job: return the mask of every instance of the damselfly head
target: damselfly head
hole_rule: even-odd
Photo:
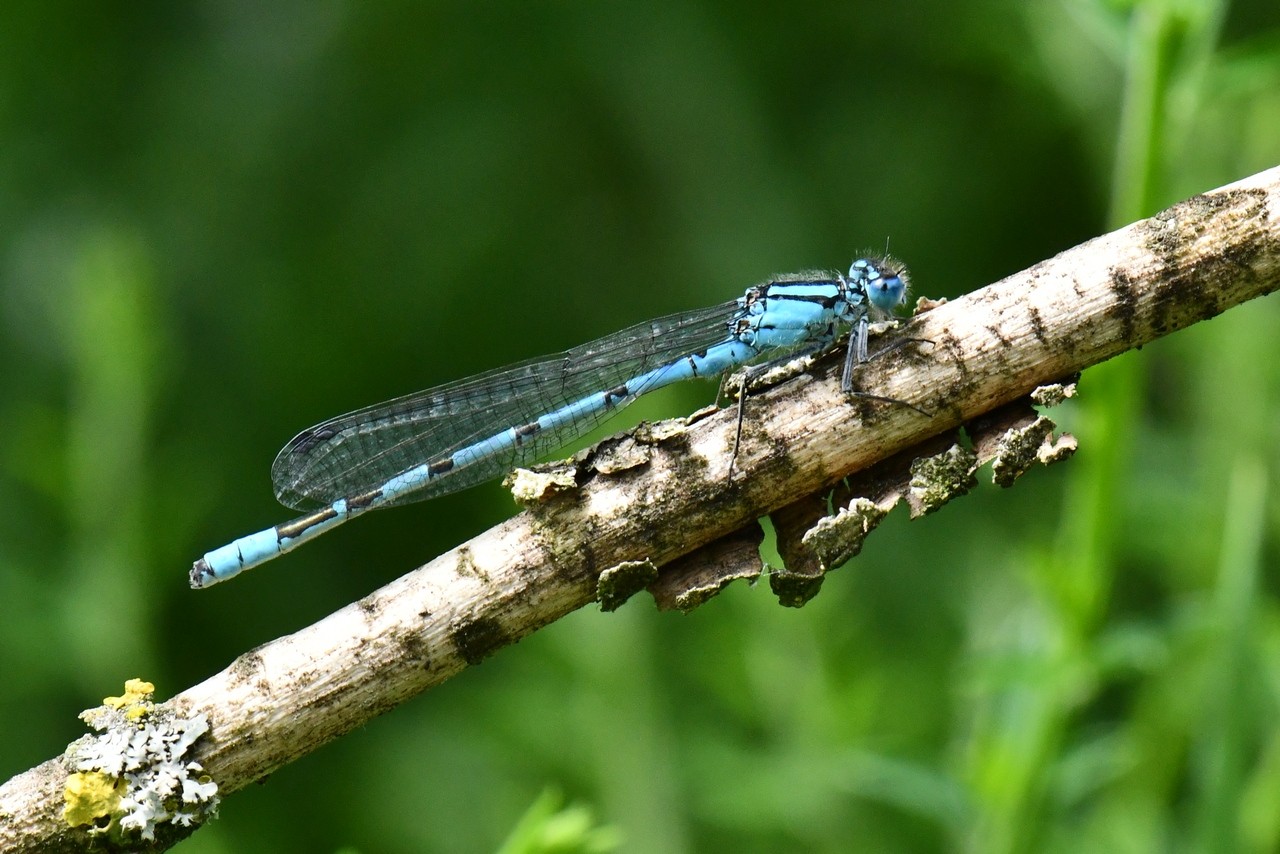
[[[862,258],[854,261],[849,270],[849,282],[860,284],[865,290],[869,301],[874,308],[886,313],[891,313],[896,308],[906,302],[909,288],[909,278],[906,268],[899,262],[887,256],[883,258]]]

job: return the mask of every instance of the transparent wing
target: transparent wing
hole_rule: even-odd
[[[501,368],[335,417],[298,434],[280,451],[271,468],[277,499],[293,509],[308,510],[375,489],[397,475],[423,463],[446,458],[458,450],[514,426],[522,425],[590,394],[614,388],[641,374],[727,339],[730,319],[741,310],[737,300],[712,307],[647,321],[564,352]],[[585,416],[559,428],[542,431],[518,445],[437,478],[391,504],[405,504],[446,494],[490,479],[572,441],[618,411],[619,406]]]

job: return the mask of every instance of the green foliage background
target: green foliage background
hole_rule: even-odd
[[[1097,0],[952,0],[934,3],[467,3],[233,2],[89,4],[14,0],[0,8],[0,651],[0,779],[53,756],[82,731],[75,714],[140,675],[170,695],[227,665],[239,652],[308,624],[514,512],[498,485],[368,518],[232,584],[192,593],[185,570],[202,551],[289,517],[273,500],[266,473],[275,450],[296,431],[335,413],[602,335],[640,319],[729,298],[774,271],[844,266],[860,251],[890,243],[927,296],[957,296],[1169,203],[1280,163],[1280,13],[1273,0],[1108,2]],[[222,818],[179,847],[186,852],[479,851],[607,847],[582,809],[555,816],[553,789],[614,829],[628,851],[1270,851],[1280,847],[1280,611],[1277,596],[1280,303],[1271,297],[1085,373],[1082,399],[1059,414],[1083,445],[1077,458],[1002,492],[992,487],[910,526],[897,513],[804,610],[779,609],[764,586],[735,588],[689,617],[657,613],[640,598],[612,616],[588,608],[225,802]],[[685,413],[711,399],[711,386],[676,389],[636,404],[627,421]]]

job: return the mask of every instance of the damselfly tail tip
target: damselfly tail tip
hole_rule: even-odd
[[[189,576],[189,581],[191,589],[201,589],[216,583],[219,579],[203,557],[193,563]]]

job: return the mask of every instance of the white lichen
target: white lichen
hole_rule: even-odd
[[[152,702],[153,684],[129,679],[124,696],[106,698],[104,705],[84,712],[80,717],[101,734],[80,739],[69,747],[68,755],[76,771],[66,783],[64,819],[73,826],[89,824],[93,833],[113,830],[136,832],[143,840],[154,840],[156,827],[168,821],[185,827],[215,816],[218,802],[217,785],[203,771],[202,765],[185,757],[192,745],[209,730],[207,719],[203,714],[185,718]]]

